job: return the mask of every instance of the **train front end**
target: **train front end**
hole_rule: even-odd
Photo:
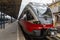
[[[23,31],[29,35],[33,37],[42,37],[51,36],[55,36],[56,34],[56,29],[53,22],[54,22],[53,17],[53,15],[50,9],[51,8],[46,7],[48,6],[38,4],[36,3],[31,3],[27,5],[21,15],[21,16],[19,20],[21,20],[19,22],[22,27]]]
[[[36,8],[38,21],[33,22],[42,26],[39,27],[41,29],[39,30],[34,30],[34,33],[37,33],[34,35],[38,36],[36,35],[40,36],[39,35],[44,37],[47,36],[52,36],[50,37],[56,36],[57,31],[56,33],[57,29],[55,27],[53,18],[53,14],[50,9],[51,8],[46,7],[46,8],[41,7],[41,8],[36,7],[38,8]],[[38,28],[38,27],[37,27],[37,28]]]

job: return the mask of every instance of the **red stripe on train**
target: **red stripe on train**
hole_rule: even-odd
[[[53,25],[54,24],[45,24],[47,25],[43,24],[35,24],[22,20],[19,21],[23,24],[21,25],[24,25],[24,27],[27,31],[32,32],[34,30],[40,30],[44,28],[45,29],[54,28]]]

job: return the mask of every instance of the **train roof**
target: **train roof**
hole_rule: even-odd
[[[38,11],[42,14],[46,12],[48,8],[48,6],[44,4],[37,3],[33,2],[34,3],[31,2],[27,5],[30,5],[35,11],[36,13]]]
[[[49,7],[45,4],[39,3],[31,2],[27,5],[36,6],[45,7]]]

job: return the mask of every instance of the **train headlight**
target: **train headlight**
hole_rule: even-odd
[[[56,34],[53,32],[51,32],[51,35],[54,36]]]

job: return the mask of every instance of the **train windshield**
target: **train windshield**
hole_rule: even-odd
[[[44,12],[44,10],[41,10],[41,13],[39,9],[37,10],[38,14],[39,21],[43,24],[51,24],[52,22],[52,14],[50,9],[48,7],[46,11],[46,8]]]

